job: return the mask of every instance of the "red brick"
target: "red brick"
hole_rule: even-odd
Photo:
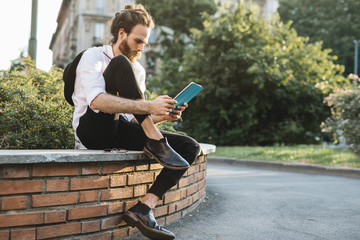
[[[181,198],[180,191],[174,191],[176,192],[172,192],[165,194],[164,199],[164,203],[166,204],[179,200]]]
[[[166,224],[172,223],[173,222],[181,218],[182,217],[181,212],[177,212],[179,213],[176,213],[172,215],[166,217]]]
[[[123,212],[124,203],[122,202],[118,202],[120,203],[114,203],[109,205],[108,208],[108,214],[111,214]]]
[[[69,181],[67,180],[47,180],[46,190],[47,192],[56,191],[67,191],[68,189]]]
[[[189,185],[190,183],[191,178],[189,177],[184,178],[180,179],[179,184],[179,188],[181,188]]]
[[[129,201],[125,202],[124,210],[125,212],[131,208],[131,207],[135,206],[138,202],[138,200],[131,200],[133,201]]]
[[[6,197],[2,198],[1,205],[1,210],[8,210],[21,209],[25,209],[27,205],[27,196],[18,196],[14,197]]]
[[[107,177],[98,177],[94,178],[77,178],[71,179],[70,189],[73,190],[92,189],[107,188],[109,185],[109,178]]]
[[[113,187],[125,186],[127,183],[127,175],[119,175],[117,176],[113,176],[111,177],[111,181],[110,186]]]
[[[155,208],[154,215],[156,217],[166,215],[168,214],[168,207],[166,204],[165,206],[157,207]]]
[[[181,189],[180,192],[180,199],[182,199],[186,197],[187,197],[187,189]]]
[[[84,165],[81,168],[81,174],[84,175],[92,175],[96,174],[96,175],[100,173],[99,164],[92,164],[88,163]]]
[[[129,229],[128,227],[126,228],[118,229],[113,232],[113,239],[120,239],[124,237],[128,236]]]
[[[109,217],[102,220],[101,223],[101,228],[102,230],[105,229],[113,228],[119,226],[122,221],[122,220],[121,216],[112,216],[114,217]]]
[[[194,173],[195,178],[195,182],[201,181],[201,180],[205,178],[205,176],[204,172],[200,172],[195,174]]]
[[[66,236],[75,234],[79,234],[81,231],[81,223],[79,222],[74,222],[76,223],[71,223],[56,225],[47,226],[43,227],[38,227],[37,230],[37,239],[46,239],[55,237]]]
[[[132,187],[128,187],[126,188],[119,188],[115,189],[103,190],[101,192],[101,201],[105,200],[109,200],[122,199],[131,198],[133,195],[133,189]]]
[[[187,196],[191,195],[198,191],[199,189],[199,185],[197,184],[195,185],[193,185],[185,190],[187,190]]]
[[[201,171],[205,171],[207,167],[207,165],[205,161],[204,163],[200,164],[200,168],[199,166],[200,170]]]
[[[7,231],[0,231],[0,240],[9,240],[10,233],[8,232],[10,231],[5,230]]]
[[[32,207],[36,207],[53,206],[67,205],[72,204],[76,204],[78,199],[78,193],[76,192],[73,192],[69,193],[58,193],[54,194],[34,195],[32,197]]]
[[[27,193],[38,192],[42,192],[43,190],[44,182],[41,180],[31,180],[29,181],[14,181],[0,182],[0,195],[16,194]]]
[[[151,164],[150,165],[150,170],[158,170],[163,169],[163,166],[159,163],[153,163]]]
[[[98,191],[96,190],[92,191],[84,191],[80,192],[80,196],[79,201],[80,203],[85,202],[93,202],[98,200]]]
[[[175,212],[176,210],[176,203],[173,203],[168,206],[169,210],[168,208],[168,214],[171,214]]]
[[[111,234],[111,232],[104,232],[106,233],[95,234],[73,238],[73,240],[110,240],[112,239]]]
[[[78,167],[76,164],[55,164],[57,165],[51,164],[40,164],[33,166],[32,172],[32,176],[34,177],[41,176],[71,176],[78,175],[79,172]]]
[[[59,210],[61,211],[57,211],[45,212],[44,217],[44,223],[56,223],[65,222],[66,220],[66,210]]]
[[[43,224],[43,213],[41,212],[36,212],[32,213],[28,213],[12,214],[4,214],[0,215],[0,227],[8,227],[21,226],[32,225]]]
[[[123,163],[104,163],[102,171],[103,174],[116,173],[130,172],[134,171],[134,166],[129,164]]]
[[[88,233],[93,232],[100,231],[100,220],[98,220],[94,221],[82,222],[82,233]]]
[[[139,186],[135,186],[134,189],[134,197],[144,196],[145,195],[147,190],[147,186],[145,185],[137,185]]]
[[[101,206],[97,206],[85,207],[69,209],[68,212],[68,220],[82,219],[95,217],[107,215],[107,206],[105,205],[99,205]]]
[[[149,169],[149,165],[148,163],[144,164],[142,163],[138,163],[140,164],[135,165],[135,170],[138,171],[148,171]]]
[[[3,171],[3,178],[28,178],[30,175],[29,166],[11,166],[7,167],[4,167],[2,173]]]
[[[11,240],[35,240],[36,238],[36,230],[35,228],[31,228],[29,229],[23,229],[15,230],[11,230]]]
[[[206,155],[202,155],[204,156],[199,156],[195,161],[196,164],[201,163],[206,161]]]
[[[184,199],[176,203],[176,211],[179,211],[189,206],[191,200],[189,199]]]
[[[154,176],[153,172],[147,172],[143,173],[138,173],[130,175],[128,175],[128,185],[140,184],[144,183],[148,183],[153,182],[154,178]]]
[[[199,165],[192,165],[187,171],[188,175],[189,175],[199,172]]]

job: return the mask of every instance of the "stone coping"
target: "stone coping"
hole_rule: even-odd
[[[121,161],[137,160],[148,159],[142,151],[127,151],[119,153],[113,152],[105,152],[102,150],[86,150],[64,149],[54,149],[50,150],[42,149],[40,150],[0,150],[0,165],[9,164],[23,164],[46,163],[65,163],[78,162]],[[200,143],[201,151],[200,155],[206,155],[215,152],[217,146],[209,144]]]

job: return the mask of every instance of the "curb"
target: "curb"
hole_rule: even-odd
[[[285,162],[287,163],[279,162],[268,162],[256,160],[236,159],[232,158],[218,157],[214,157],[208,156],[207,160],[209,163],[222,164],[232,165],[239,166],[264,169],[280,171],[286,171],[290,172],[303,173],[323,175],[344,177],[351,178],[360,178],[360,169],[356,168],[331,167],[318,165],[308,164],[291,163]]]

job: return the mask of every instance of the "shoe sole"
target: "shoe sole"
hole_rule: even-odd
[[[149,227],[144,224],[136,215],[131,212],[127,211],[123,216],[122,219],[130,226],[134,228],[135,227],[136,227],[140,230],[143,235],[151,239],[167,240],[171,240],[175,237],[171,235],[167,235],[167,234],[163,232]]]
[[[166,168],[176,170],[185,170],[189,168],[191,166],[179,167],[175,167],[166,165],[160,161],[149,151],[144,147],[144,150],[143,148],[144,153],[150,157],[154,158],[156,161]]]

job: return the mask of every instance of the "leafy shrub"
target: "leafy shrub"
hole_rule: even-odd
[[[0,148],[5,149],[43,149],[74,148],[74,139],[71,125],[72,121],[72,108],[65,100],[63,96],[62,69],[52,68],[48,73],[35,68],[33,62],[29,59],[22,59],[22,63],[20,68],[0,72]]]
[[[329,95],[325,100],[332,109],[332,116],[327,119],[322,125],[323,131],[329,133],[337,132],[341,131],[346,141],[346,143],[355,153],[360,154],[360,88],[358,87],[348,86],[348,87],[341,89],[340,88],[336,89],[334,93]]]

